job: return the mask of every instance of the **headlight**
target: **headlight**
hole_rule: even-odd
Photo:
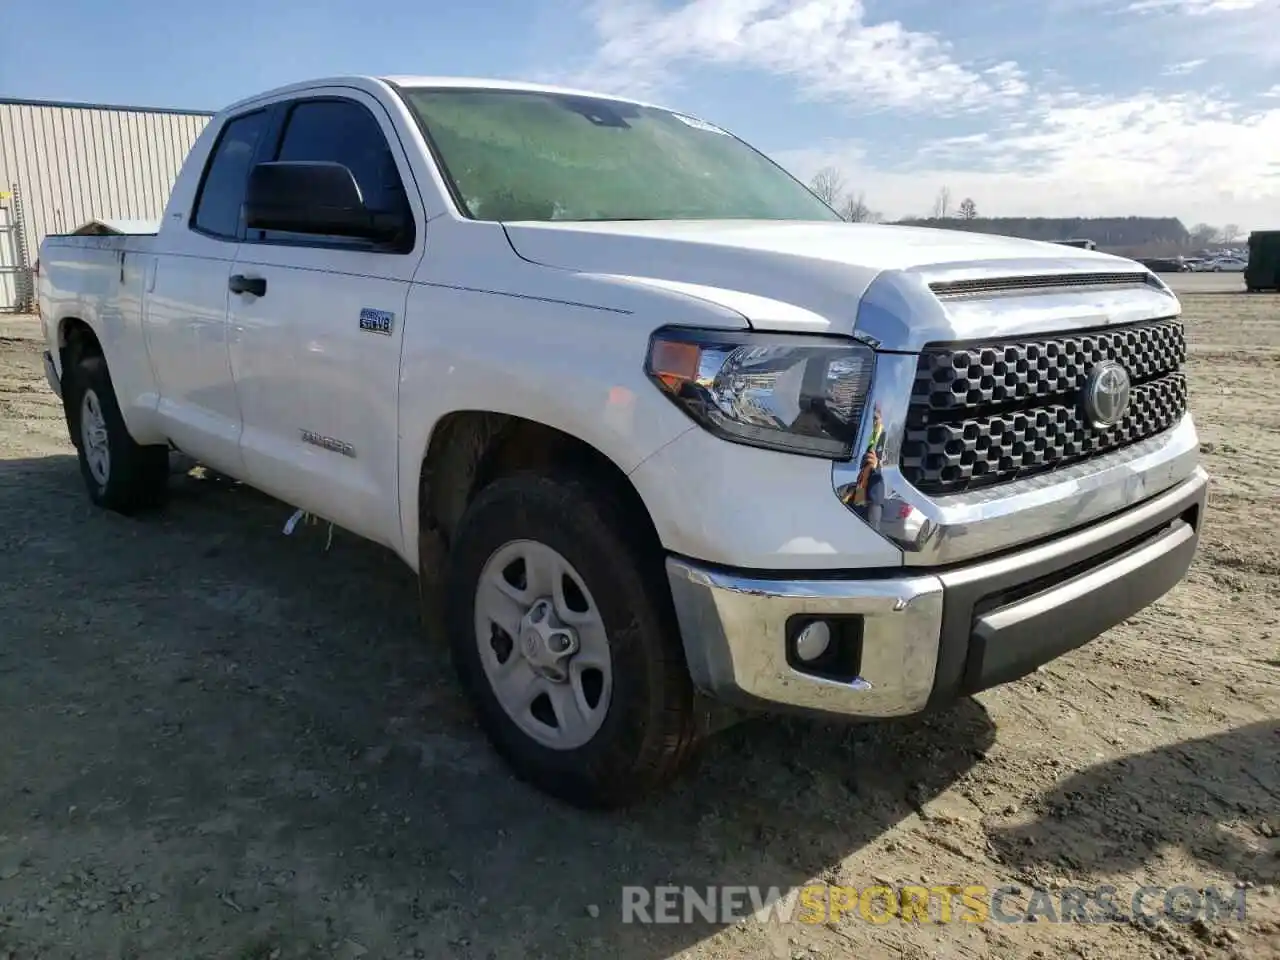
[[[874,368],[874,352],[864,345],[847,340],[816,336],[776,335],[669,327],[658,330],[651,339],[645,371],[663,392],[700,424],[723,439],[750,445],[832,459],[850,459]]]

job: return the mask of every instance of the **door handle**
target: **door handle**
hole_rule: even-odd
[[[249,277],[239,274],[230,276],[228,285],[231,292],[235,294],[243,294],[248,293],[258,297],[264,296],[267,288],[266,278],[256,277]]]

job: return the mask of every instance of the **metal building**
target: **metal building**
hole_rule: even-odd
[[[90,219],[158,220],[185,155],[213,114],[209,112],[0,98],[0,312],[32,310],[32,269],[42,238],[51,233],[69,232]]]

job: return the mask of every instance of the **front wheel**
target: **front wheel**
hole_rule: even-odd
[[[621,807],[675,778],[690,762],[700,738],[694,710],[695,699],[658,553],[628,521],[628,513],[605,493],[582,481],[522,474],[498,480],[481,492],[463,517],[453,543],[446,614],[455,665],[487,736],[518,776],[546,792],[581,807]]]
[[[77,452],[81,473],[92,501],[99,506],[125,514],[160,505],[166,495],[169,469],[168,447],[164,446],[140,445],[134,441],[124,422],[104,358],[99,355],[87,355],[75,361],[68,384],[67,409],[70,430]]]

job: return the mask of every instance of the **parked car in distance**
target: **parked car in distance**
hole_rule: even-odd
[[[1213,260],[1208,263],[1206,269],[1211,272],[1244,272],[1247,268],[1248,264],[1246,260],[1234,257],[1222,257]]]
[[[1179,256],[1169,258],[1144,258],[1137,261],[1155,273],[1191,272],[1192,267],[1188,262]]]
[[[342,77],[281,87],[233,104],[210,120],[185,159],[158,227],[121,223],[115,236],[50,236],[41,244],[39,290],[48,382],[60,396],[90,501],[127,515],[165,502],[171,449],[393,551],[418,576],[425,637],[449,643],[458,678],[493,746],[520,777],[577,805],[619,807],[674,779],[728,713],[789,710],[825,718],[870,719],[919,714],[1021,676],[1093,639],[1162,596],[1184,576],[1198,546],[1208,483],[1188,402],[1181,304],[1165,282],[1127,258],[1012,238],[912,227],[848,223],[781,167],[711,122],[640,102],[536,85],[471,79]]]

